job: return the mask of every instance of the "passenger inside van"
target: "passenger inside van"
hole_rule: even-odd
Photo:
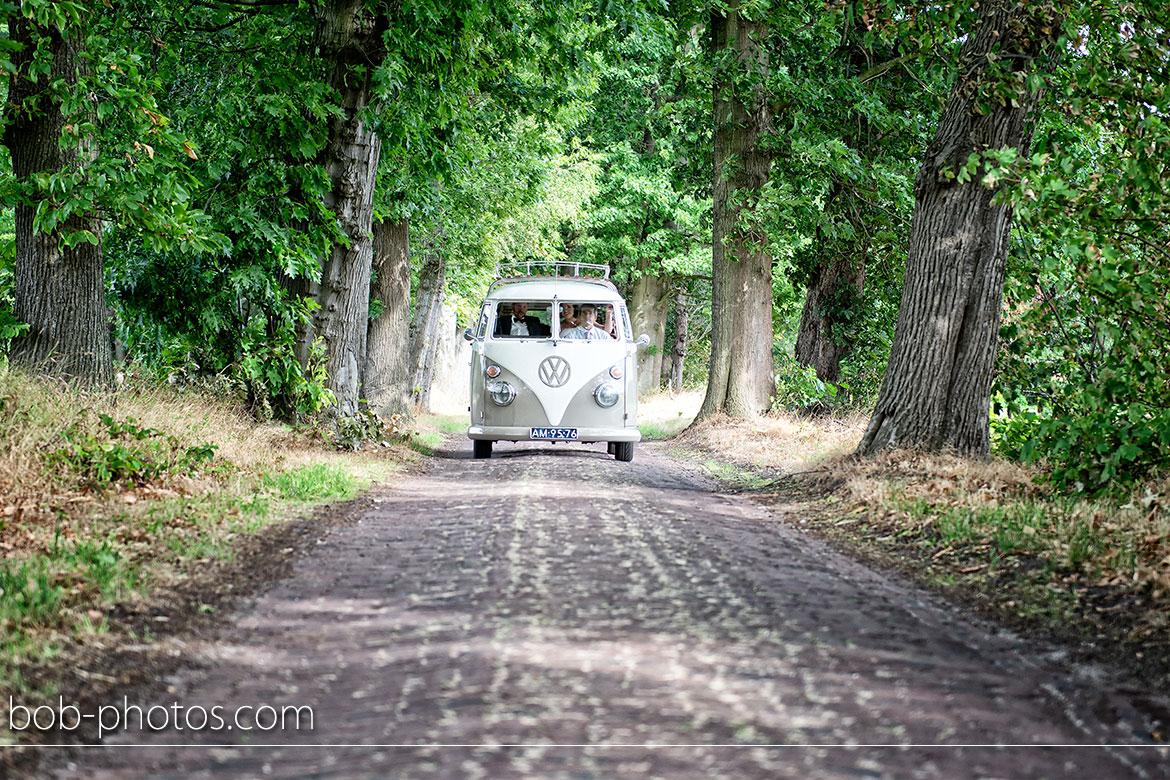
[[[568,330],[578,325],[579,321],[576,315],[574,304],[563,302],[559,304],[560,316],[560,332],[563,334]]]
[[[579,325],[561,333],[561,338],[577,340],[599,340],[615,338],[615,334],[611,332],[613,325],[612,311],[609,306],[602,307],[607,310],[605,317],[607,326],[601,326],[597,324],[597,307],[593,304],[583,304],[578,308],[579,320]]]

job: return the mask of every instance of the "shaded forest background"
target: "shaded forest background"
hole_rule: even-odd
[[[629,302],[636,330],[652,337],[640,360],[642,388],[707,389],[702,415],[756,416],[780,408],[812,414],[859,408],[875,414],[860,451],[905,445],[1046,462],[1056,484],[1075,493],[1123,490],[1170,467],[1170,197],[1164,192],[1170,158],[1168,5],[1163,2],[988,2],[975,8],[878,2],[591,3],[502,0],[116,2],[0,2],[6,22],[0,48],[7,77],[0,170],[0,336],[10,365],[102,387],[125,371],[236,395],[258,414],[325,426],[349,443],[428,396],[444,309],[467,325],[499,263],[532,259],[607,263]]]

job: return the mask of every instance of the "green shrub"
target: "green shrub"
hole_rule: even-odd
[[[408,420],[404,415],[394,414],[387,418],[382,417],[368,407],[363,405],[356,414],[336,418],[336,427],[329,437],[334,446],[343,451],[358,451],[367,442],[385,442],[404,443],[410,439],[411,432],[408,426]]]
[[[1154,346],[1154,337],[1133,327],[1128,335],[1097,323],[1098,339],[1108,346],[1094,352],[1080,351],[1076,343],[1064,342],[1042,349],[1038,327],[1046,321],[1042,311],[1004,328],[1009,344],[992,406],[992,440],[999,453],[1028,462],[1042,459],[1051,466],[1050,480],[1069,491],[1093,494],[1108,492],[1123,494],[1133,485],[1170,470],[1170,384],[1164,369],[1164,346]],[[1076,307],[1066,303],[1065,323],[1075,322]],[[1138,334],[1149,340],[1141,351],[1125,340],[1139,338]]]
[[[184,448],[176,437],[163,435],[160,431],[138,426],[132,417],[119,423],[107,414],[99,414],[106,436],[99,436],[84,430],[76,423],[61,434],[67,445],[48,453],[47,460],[51,466],[63,466],[75,474],[86,487],[104,489],[121,482],[143,485],[167,475],[197,473],[213,460],[216,446],[206,443]]]
[[[302,421],[311,419],[336,400],[327,386],[328,377],[324,344],[319,337],[311,346],[308,368],[303,369],[294,352],[297,324],[308,324],[314,302],[300,300],[281,309],[282,324],[274,330],[270,323],[253,318],[244,334],[242,353],[235,370],[247,390],[249,404],[258,417],[265,419],[275,415],[285,419]]]
[[[844,386],[822,381],[818,378],[814,368],[799,366],[791,356],[785,356],[778,366],[776,394],[773,403],[773,409],[781,409],[796,413],[811,413],[828,411],[839,405],[839,395]]]
[[[2,234],[0,238],[0,352],[5,352],[10,341],[25,332],[29,326],[16,318],[14,312],[15,297],[14,290],[15,238],[13,234]]]

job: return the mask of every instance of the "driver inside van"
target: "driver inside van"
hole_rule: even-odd
[[[497,319],[496,336],[525,337],[547,337],[551,335],[550,327],[544,324],[537,317],[528,315],[529,302],[512,302],[510,315],[501,314]]]
[[[578,312],[579,325],[566,331],[562,332],[561,336],[566,339],[587,340],[598,340],[614,338],[611,334],[597,324],[597,311],[595,306],[591,304],[584,304],[579,307]]]

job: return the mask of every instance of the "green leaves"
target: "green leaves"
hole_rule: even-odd
[[[1170,384],[1167,380],[1170,284],[1170,200],[1161,184],[1170,173],[1170,137],[1158,115],[1170,110],[1168,95],[1149,91],[1146,70],[1165,58],[1166,48],[1140,32],[1153,20],[1140,15],[1129,20],[1137,25],[1129,38],[1113,37],[1108,28],[1089,28],[1089,56],[1072,60],[1058,75],[1062,93],[1079,95],[1079,100],[1056,99],[1044,109],[1036,135],[1036,151],[1026,163],[1018,160],[1018,179],[1008,192],[1021,222],[1009,264],[1005,304],[1009,314],[1001,333],[1006,345],[996,386],[1010,399],[996,437],[1003,452],[1050,462],[1054,482],[1074,491],[1123,493],[1134,483],[1170,469]],[[1133,121],[1142,115],[1159,121]]]
[[[0,351],[6,352],[9,342],[27,332],[29,325],[17,319],[14,314],[14,282],[13,267],[15,256],[15,245],[11,222],[12,218],[8,216],[4,221],[9,223],[0,228]]]
[[[628,20],[617,32],[598,40],[603,53],[599,88],[587,123],[581,131],[587,145],[598,150],[595,158],[599,167],[596,193],[584,211],[573,255],[584,261],[610,264],[618,280],[631,283],[643,275],[707,275],[710,267],[710,106],[709,77],[700,40],[692,36],[685,7]]]
[[[204,443],[185,448],[176,437],[163,435],[160,431],[139,426],[132,417],[120,422],[103,413],[99,417],[105,430],[99,434],[92,433],[77,423],[61,433],[65,445],[45,455],[48,464],[65,468],[74,473],[84,486],[107,491],[121,483],[143,485],[167,475],[196,474],[212,462],[217,446]]]

